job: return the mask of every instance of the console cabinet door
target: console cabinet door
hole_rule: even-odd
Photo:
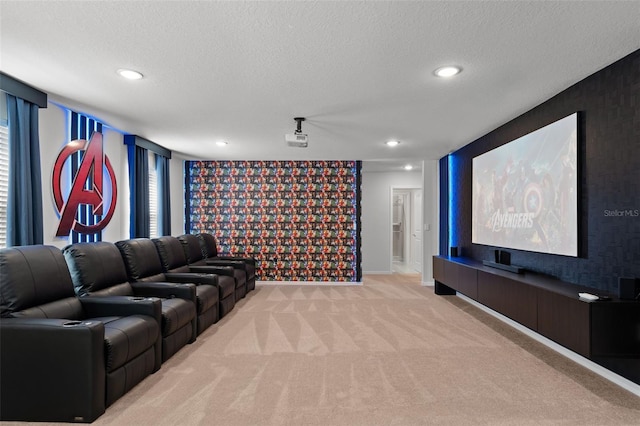
[[[512,319],[533,330],[537,330],[537,293],[536,288],[505,277],[500,275],[487,273],[488,272],[478,271],[478,301],[496,311]]]
[[[442,258],[434,256],[433,259],[433,276],[434,280],[440,282],[444,284],[448,284],[445,281],[444,265],[446,261]]]
[[[445,261],[444,268],[445,284],[451,288],[457,290],[459,289],[459,271],[461,267],[459,264],[449,261]]]
[[[564,295],[540,289],[538,293],[538,333],[560,344],[585,357],[590,357],[590,307],[589,303],[568,297]]]
[[[502,277],[482,271],[478,271],[478,284],[477,288],[478,294],[478,301],[488,307],[501,313],[504,313],[505,301],[502,293],[505,286],[501,283]]]
[[[476,300],[478,296],[477,285],[478,270],[476,268],[460,265],[458,279],[459,277],[458,287],[458,291],[470,298]]]
[[[613,304],[608,301],[584,303],[590,307],[591,317],[591,328],[592,336],[591,345],[592,357],[631,358],[635,359],[635,365],[638,373],[636,377],[640,377],[640,304],[633,301],[623,301]]]

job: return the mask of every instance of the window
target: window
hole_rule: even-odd
[[[0,248],[6,247],[7,227],[7,214],[8,192],[8,182],[9,156],[8,133],[8,128],[5,123],[0,123]]]
[[[148,170],[149,178],[149,229],[151,238],[155,238],[160,237],[158,225],[158,191],[157,172],[154,152],[149,152],[149,166]]]

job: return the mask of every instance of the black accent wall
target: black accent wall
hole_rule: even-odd
[[[509,249],[512,264],[553,276],[565,281],[583,285],[616,294],[618,285],[618,277],[640,277],[640,162],[640,49],[565,90],[547,101],[453,153],[457,170],[450,171],[457,177],[450,183],[456,187],[449,193],[448,188],[441,183],[441,191],[458,196],[451,203],[450,212],[456,240],[451,243],[462,248],[464,256],[479,260],[492,259],[494,247],[471,244],[472,167],[473,157],[516,139],[575,112],[580,112],[578,141],[579,149],[579,258],[544,254]]]

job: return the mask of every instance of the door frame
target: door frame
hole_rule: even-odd
[[[424,199],[423,201],[424,192],[422,189],[410,191],[412,212],[411,215],[411,235],[409,236],[410,256],[409,262],[411,267],[422,275],[424,273],[423,264],[424,238],[423,211]],[[417,244],[414,243],[414,234],[418,235],[418,239]]]
[[[393,206],[395,191],[407,191],[411,210],[414,209],[412,195],[412,191],[421,191],[424,199],[424,191],[422,187],[408,186],[390,186],[389,203],[389,220],[388,224],[389,246],[389,264],[391,273],[393,273]],[[404,245],[405,249],[411,250],[411,242],[407,235],[410,234],[411,229],[407,229],[405,225],[405,237]],[[406,263],[409,263],[410,252],[407,250],[404,257]],[[415,271],[422,276],[424,269],[423,261],[421,258],[421,266],[420,271]],[[424,218],[423,205],[418,206],[418,207],[422,217]],[[424,231],[420,225],[420,230],[423,234],[420,240],[424,240]],[[413,211],[410,211],[408,215],[413,216]],[[422,243],[424,246],[424,241]]]

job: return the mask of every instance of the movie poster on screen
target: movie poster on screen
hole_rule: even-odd
[[[478,244],[571,256],[577,256],[578,203],[577,198],[577,112],[569,116],[479,156],[473,158],[472,242]]]

